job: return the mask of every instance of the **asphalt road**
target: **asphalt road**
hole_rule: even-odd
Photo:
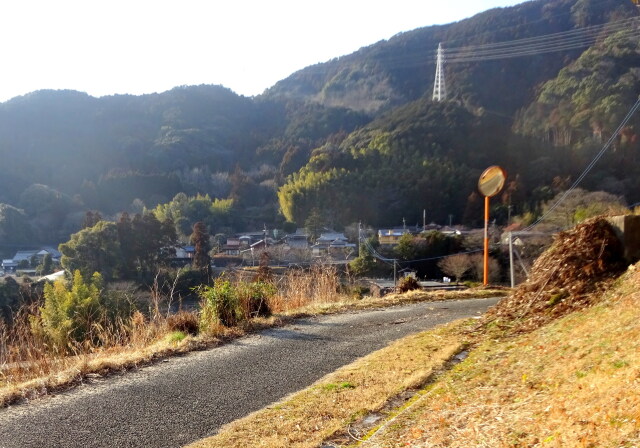
[[[427,303],[369,311],[302,319],[286,327],[267,330],[210,350],[193,353],[122,375],[98,380],[61,394],[0,410],[0,448],[57,447],[178,447],[213,434],[224,424],[244,416],[309,385],[324,375],[397,339],[459,318],[478,315],[495,303],[497,299],[471,300]]]

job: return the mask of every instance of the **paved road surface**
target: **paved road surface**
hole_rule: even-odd
[[[57,447],[178,447],[214,433],[224,424],[246,415],[312,383],[324,375],[401,337],[456,319],[481,314],[498,299],[480,299],[460,301],[427,303],[369,311],[302,319],[287,327],[266,330],[211,350],[196,352],[119,376],[103,379],[55,396],[0,410],[0,448]]]

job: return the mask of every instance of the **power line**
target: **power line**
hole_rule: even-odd
[[[577,43],[567,44],[560,44],[543,48],[527,50],[505,52],[488,56],[473,56],[464,58],[452,59],[445,58],[447,63],[467,63],[493,61],[497,60],[515,58],[515,57],[532,56],[555,52],[575,50],[592,46],[599,40],[595,38],[590,40]],[[640,31],[626,35],[625,37],[630,38],[640,37]]]
[[[558,36],[550,35],[543,36],[533,39],[505,41],[483,49],[478,46],[464,47],[446,50],[446,62],[451,63],[479,62],[541,54],[560,51],[567,51],[591,46],[606,36],[618,33],[623,37],[630,38],[639,37],[640,31],[636,26],[637,19],[624,20],[611,27],[605,25],[587,30],[581,29],[579,34]]]
[[[485,249],[475,249],[456,253],[439,256],[418,259],[408,260],[403,260],[388,258],[383,256],[378,252],[373,247],[368,240],[362,239],[361,241],[367,251],[375,258],[391,266],[394,262],[398,264],[409,264],[418,262],[429,261],[433,261],[450,257],[457,255],[462,255],[476,253],[481,252]],[[499,246],[493,246],[492,248],[494,249]]]
[[[587,166],[578,178],[574,182],[568,190],[566,190],[560,198],[539,218],[532,224],[523,230],[530,230],[545,219],[568,197],[571,192],[575,190],[580,183],[607,151],[613,143],[622,130],[628,123],[637,110],[640,108],[640,97],[631,108],[618,127],[612,134],[606,143]]]
[[[570,10],[563,13],[551,14],[546,13],[545,17],[541,17],[537,20],[527,21],[524,23],[520,22],[514,25],[508,26],[504,26],[496,30],[486,31],[482,33],[475,34],[471,39],[477,41],[483,37],[494,35],[496,31],[502,31],[520,29],[525,26],[530,27],[539,23],[548,23],[550,18],[559,19],[559,18],[573,15],[573,12]],[[590,6],[592,13],[603,13],[611,11],[609,5],[605,5],[601,2],[597,2]],[[468,38],[458,38],[442,41],[450,44],[452,44],[471,40]],[[523,14],[517,11],[515,15],[510,18],[513,19],[521,20]]]
[[[482,51],[489,51],[511,46],[532,46],[539,45],[546,42],[563,41],[573,39],[577,39],[589,35],[599,34],[606,29],[611,32],[628,29],[629,25],[634,25],[640,18],[636,17],[633,17],[617,21],[573,29],[567,31],[526,38],[512,40],[485,44],[455,47],[450,47],[447,51],[448,54],[464,53],[476,53]]]
[[[444,63],[473,63],[550,53],[554,52],[575,50],[591,46],[604,37],[620,32],[626,37],[631,38],[640,37],[640,31],[636,27],[640,21],[640,17],[632,17],[615,21],[573,29],[566,31],[524,38],[485,44],[460,46],[447,48],[447,44],[451,44],[460,41],[452,40],[443,40],[444,54]],[[432,65],[438,54],[437,50],[404,54],[396,52],[386,54],[381,53],[384,49],[379,52],[363,53],[367,60],[366,64],[374,66],[380,64],[396,69],[402,69]],[[339,68],[349,64],[354,55],[347,55],[323,64],[318,64],[300,70],[299,74],[322,75],[332,72],[338,73]],[[520,25],[501,28],[490,32],[477,34],[466,39],[470,41],[479,39],[483,34],[490,35],[500,31],[519,28],[532,25],[535,21]]]

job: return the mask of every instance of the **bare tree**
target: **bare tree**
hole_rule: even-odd
[[[446,274],[455,277],[457,283],[462,277],[465,273],[471,269],[472,265],[471,259],[469,255],[465,254],[457,254],[444,258],[438,262],[439,268]]]

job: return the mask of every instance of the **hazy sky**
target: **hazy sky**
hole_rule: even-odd
[[[324,0],[317,1],[297,0],[4,0],[0,6],[0,102],[39,89],[75,89],[96,96],[127,93],[136,94],[165,91],[179,85],[221,84],[244,96],[256,95],[292,73],[307,66],[349,53],[401,32],[428,25],[450,23],[491,8],[518,4],[524,0]]]

